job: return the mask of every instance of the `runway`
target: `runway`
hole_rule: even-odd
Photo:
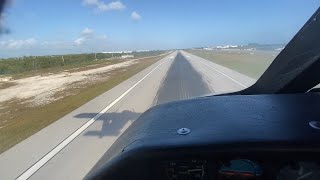
[[[255,80],[232,70],[183,51],[176,51],[110,90],[95,98],[17,145],[0,155],[0,172],[3,179],[27,178],[34,179],[82,179],[119,136],[144,112],[151,107],[156,105],[173,101],[192,98],[226,92],[238,91],[247,87],[253,84]]]

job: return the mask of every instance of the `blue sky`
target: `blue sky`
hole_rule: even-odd
[[[30,55],[58,54],[126,50],[159,49],[184,48],[214,45],[260,43],[287,43],[319,6],[320,0],[269,0],[264,2],[256,0],[197,0],[119,0],[12,0],[10,4],[0,19],[1,23],[12,31],[8,34],[0,36],[0,57],[6,57]]]

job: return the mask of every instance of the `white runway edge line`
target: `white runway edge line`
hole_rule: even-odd
[[[85,130],[92,124],[100,117],[118,102],[124,97],[139,84],[145,79],[153,72],[165,62],[167,61],[167,57],[159,64],[141,79],[131,87],[127,90],[110,104],[102,110],[96,115],[83,125],[54,148],[24,172],[18,177],[17,176],[17,180],[25,180],[29,178],[38,170],[65,147],[73,140]]]
[[[215,68],[212,67],[203,62],[199,61],[201,63],[214,70],[220,74],[226,77],[234,82],[239,85],[245,88],[248,88],[248,86],[244,85],[231,77],[223,73]]]

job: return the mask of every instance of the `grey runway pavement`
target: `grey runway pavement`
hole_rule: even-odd
[[[157,93],[154,104],[160,104],[168,102],[175,100],[179,100],[186,99],[203,95],[210,94],[212,91],[208,86],[203,80],[201,75],[195,70],[187,59],[180,53],[179,53],[170,67]]]
[[[23,179],[30,177],[30,179],[82,179],[119,136],[146,110],[155,105],[172,101],[191,98],[217,93],[236,91],[247,87],[254,83],[255,80],[234,71],[188,53],[183,51],[176,51],[144,70],[110,90],[99,96],[52,124],[0,155],[0,169],[1,179],[15,179],[19,177]],[[89,122],[91,122],[88,126],[84,126]],[[71,141],[66,141],[71,137]]]

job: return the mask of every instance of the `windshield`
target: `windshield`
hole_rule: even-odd
[[[320,0],[304,1],[214,1],[210,0],[198,1],[102,0],[43,1],[27,0],[0,1],[3,6],[0,17],[0,173],[3,179],[27,178],[40,179],[82,179],[110,146],[141,114],[153,106],[180,100],[243,90],[254,84],[297,32],[316,10],[320,4]]]

